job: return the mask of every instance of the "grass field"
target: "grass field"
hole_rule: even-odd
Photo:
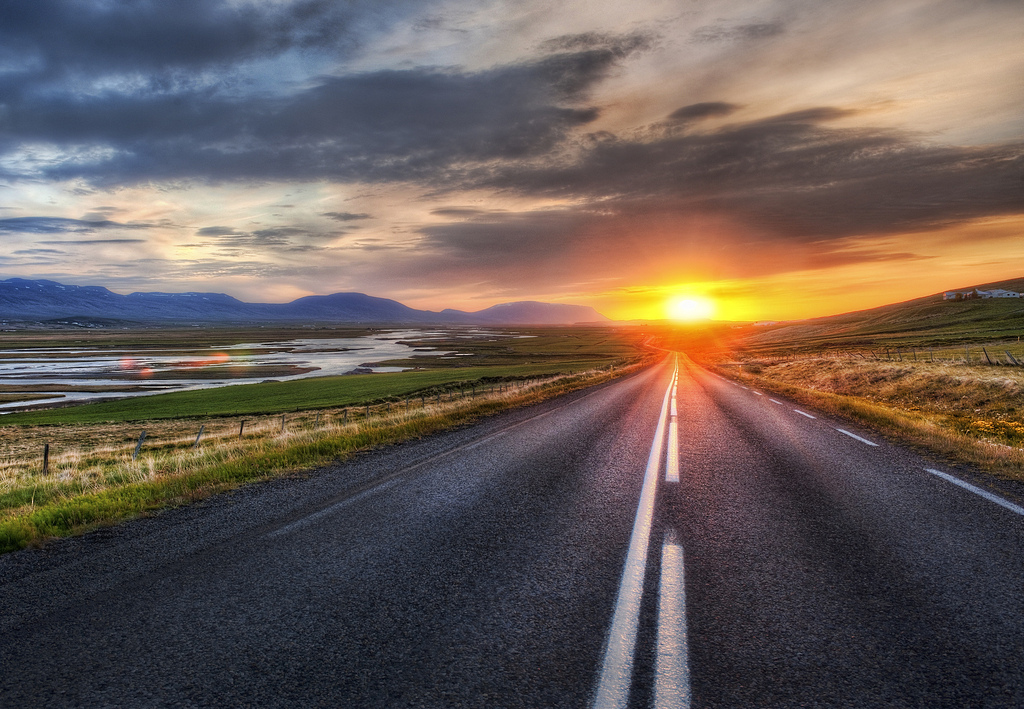
[[[952,461],[973,466],[1005,478],[1024,480],[1024,367],[1017,364],[1024,362],[1024,300],[943,301],[939,295],[914,301],[827,318],[768,326],[721,326],[698,333],[676,330],[663,333],[659,340],[691,353],[694,358],[726,375],[790,397],[819,409],[856,419],[890,436]],[[998,287],[1024,286],[1023,280]]]
[[[557,328],[517,333],[531,336],[470,345],[471,355],[454,361],[435,359],[434,367],[399,373],[315,378],[172,393],[14,414],[0,418],[0,552],[197,499],[249,482],[308,469],[368,448],[427,434],[514,406],[523,405],[635,371],[654,358],[640,348],[641,334],[631,330]],[[132,457],[142,430],[147,433],[138,458]],[[44,445],[49,451],[47,475],[41,470]]]

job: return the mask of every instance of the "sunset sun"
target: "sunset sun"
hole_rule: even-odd
[[[715,311],[715,305],[713,301],[704,297],[687,295],[674,298],[668,303],[668,314],[671,319],[684,322],[693,322],[711,319]]]

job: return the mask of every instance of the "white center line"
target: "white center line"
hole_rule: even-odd
[[[683,548],[677,541],[675,530],[669,530],[663,540],[657,628],[657,651],[655,672],[654,709],[688,709],[691,704],[690,677],[688,662],[688,636],[685,593],[685,572]]]
[[[669,423],[668,442],[668,447],[666,459],[666,482],[679,482],[679,461],[678,448],[679,444],[677,418],[672,416]]]
[[[628,703],[634,657],[634,653],[655,498],[671,391],[671,384],[666,390],[662,408],[647,464],[641,493],[619,589],[602,665],[600,678],[593,705],[594,709],[625,709]]]
[[[834,428],[839,432],[859,441],[869,446],[878,447],[879,444],[873,442],[843,429],[839,428]]]
[[[933,469],[925,468],[926,471],[950,482],[999,505],[1019,515],[1024,516],[1024,508],[1008,501],[1000,497],[966,482],[946,473]]]
[[[806,417],[810,419],[816,419],[816,417],[812,415],[797,409],[794,409],[795,412]]]

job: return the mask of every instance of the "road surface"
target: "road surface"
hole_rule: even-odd
[[[712,375],[681,357],[628,378],[488,419],[477,425],[382,450],[297,478],[256,485],[183,509],[0,558],[0,706],[277,707],[997,707],[1024,706],[1024,515],[1012,487],[994,494],[967,473],[924,459],[863,429]]]

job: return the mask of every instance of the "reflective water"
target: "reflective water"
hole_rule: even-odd
[[[200,389],[258,382],[271,379],[284,381],[308,377],[345,374],[368,362],[415,357],[458,356],[462,353],[419,346],[414,349],[400,340],[432,338],[494,338],[496,333],[474,331],[457,334],[419,330],[400,330],[360,337],[321,339],[311,338],[282,341],[246,343],[212,349],[197,355],[197,348],[163,349],[154,354],[142,350],[81,347],[54,347],[4,351],[0,357],[0,385],[16,385],[21,391],[41,387],[40,399],[0,404],[0,410],[12,410],[45,402],[52,403],[138,396],[170,391]],[[374,372],[404,371],[402,367],[371,367]],[[63,391],[64,387],[104,389],[100,391]],[[61,398],[51,398],[56,392]]]

